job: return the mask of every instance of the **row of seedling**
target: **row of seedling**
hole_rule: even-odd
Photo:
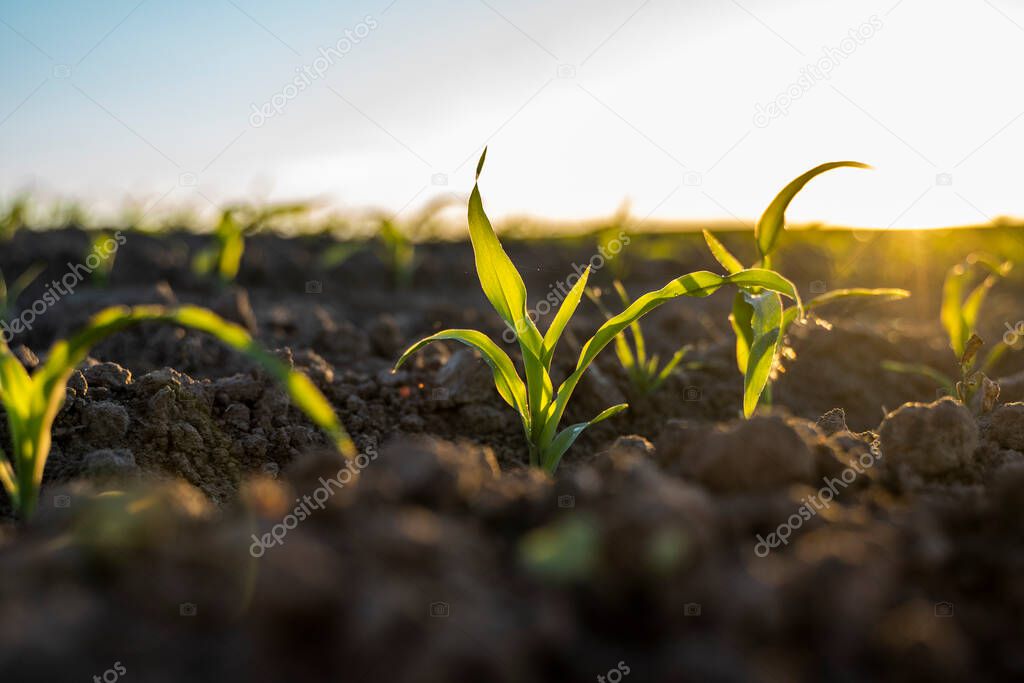
[[[787,331],[797,320],[838,301],[866,298],[899,299],[910,295],[902,289],[844,289],[821,294],[803,303],[795,285],[774,268],[773,259],[784,225],[786,209],[799,191],[817,175],[839,167],[865,168],[858,162],[836,162],[820,165],[794,180],[775,197],[753,231],[758,259],[748,268],[709,233],[703,234],[712,255],[726,272],[696,271],[677,277],[660,288],[633,299],[618,281],[614,286],[623,310],[617,314],[607,309],[599,293],[588,289],[589,268],[578,279],[543,333],[528,313],[525,282],[501,245],[484,209],[479,184],[487,150],[479,160],[468,208],[468,223],[478,279],[485,295],[505,325],[514,331],[521,358],[522,375],[510,356],[483,332],[470,329],[448,329],[429,336],[410,346],[395,363],[396,370],[425,345],[437,341],[456,341],[476,349],[490,367],[498,395],[518,414],[531,465],[553,472],[566,452],[587,428],[627,409],[626,403],[610,406],[589,420],[563,426],[562,419],[582,378],[599,354],[611,343],[635,390],[644,394],[658,390],[686,357],[685,345],[663,364],[657,355],[648,356],[640,322],[645,315],[677,297],[707,297],[726,287],[734,289],[730,323],[735,335],[736,366],[743,378],[742,413],[749,417],[769,393]],[[117,331],[142,322],[168,322],[206,332],[255,359],[286,387],[296,405],[329,434],[343,455],[353,454],[352,444],[325,398],[307,377],[288,368],[256,344],[244,330],[198,307],[145,307],[108,309],[95,316],[81,333],[53,345],[43,364],[30,375],[6,346],[0,341],[0,398],[7,415],[12,444],[10,455],[0,453],[0,480],[23,519],[35,508],[50,443],[50,429],[62,404],[69,375],[95,344]],[[967,403],[984,385],[984,372],[972,370],[981,343],[973,331],[984,296],[1010,266],[977,257],[951,271],[945,289],[941,316],[961,365],[959,382],[922,367],[887,363],[888,369],[927,374]],[[235,277],[244,246],[244,234],[274,217],[304,210],[296,204],[254,214],[226,210],[217,229],[215,243],[198,258],[206,272],[217,272],[223,280]],[[607,317],[580,349],[573,370],[556,385],[550,369],[561,338],[586,293]],[[972,268],[987,268],[983,281],[965,294]],[[1006,349],[995,347],[982,366],[986,368]],[[392,258],[407,263],[408,251]]]

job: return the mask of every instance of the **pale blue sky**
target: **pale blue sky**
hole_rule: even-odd
[[[394,1],[140,0],[2,2],[0,14],[0,198],[27,187],[44,197],[74,196],[100,216],[132,197],[158,214],[186,204],[202,209],[241,198],[323,197],[337,208],[376,206],[410,210],[441,191],[469,191],[475,157],[486,142],[491,149],[483,190],[492,214],[530,213],[558,219],[609,214],[627,197],[636,215],[669,219],[754,218],[786,180],[821,161],[850,158],[875,164],[875,172],[842,171],[816,181],[793,207],[793,219],[883,227],[901,227],[978,222],[1003,214],[1022,215],[1020,153],[1024,140],[1024,92],[1013,79],[1024,52],[1024,8],[1006,0],[773,1],[767,0],[626,1],[618,2],[478,0]],[[319,48],[336,44],[348,31],[358,39],[306,89],[281,100],[281,112],[253,127],[252,109],[270,101],[304,68],[314,68]],[[795,94],[785,114],[764,115],[764,108],[788,90]],[[833,64],[827,77],[806,70],[824,60]],[[435,173],[448,175],[448,186],[433,184]]]

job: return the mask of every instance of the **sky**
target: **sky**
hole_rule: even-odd
[[[440,193],[469,194],[477,157],[486,144],[490,150],[480,189],[492,217],[527,215],[563,220],[605,217],[628,200],[634,220],[728,220],[749,225],[789,179],[822,162],[847,159],[870,163],[875,170],[840,169],[814,180],[792,205],[789,221],[884,228],[936,227],[1024,215],[1021,150],[1024,145],[1024,89],[1018,86],[1024,48],[1024,5],[1006,0],[775,1],[771,0],[543,0],[380,0],[271,2],[267,0],[108,0],[104,2],[0,1],[0,200],[27,190],[43,198],[74,198],[95,216],[110,215],[131,201],[154,217],[186,207],[209,213],[228,202],[313,198],[341,210],[375,207],[406,216]]]

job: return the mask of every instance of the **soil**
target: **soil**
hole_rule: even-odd
[[[648,347],[666,357],[685,342],[695,345],[686,365],[651,396],[638,396],[609,349],[586,376],[565,418],[574,423],[627,399],[631,409],[584,434],[553,478],[530,469],[517,418],[495,393],[486,365],[464,346],[431,345],[395,375],[389,369],[406,345],[442,327],[474,327],[500,340],[503,329],[479,289],[468,243],[421,245],[413,287],[400,292],[370,251],[327,271],[317,264],[329,237],[251,237],[237,284],[223,289],[191,273],[188,262],[206,238],[185,233],[127,234],[107,285],[84,281],[10,343],[27,368],[96,311],[111,304],[197,302],[240,324],[319,385],[352,435],[362,456],[347,466],[272,380],[244,359],[203,335],[160,325],[133,328],[101,344],[68,383],[67,400],[56,421],[39,510],[29,522],[18,521],[0,492],[0,675],[11,681],[135,680],[198,681],[988,681],[1024,679],[1024,502],[1024,374],[1024,354],[1009,352],[992,373],[1003,388],[1001,404],[980,415],[939,394],[927,379],[884,372],[881,360],[926,363],[950,375],[955,367],[936,314],[946,268],[979,248],[1024,262],[1021,240],[1007,230],[951,233],[789,233],[778,266],[808,296],[825,286],[907,287],[915,293],[908,301],[844,305],[793,329],[771,402],[751,420],[740,420],[741,379],[735,370],[727,293],[672,302],[643,320]],[[0,254],[0,266],[10,279],[37,262],[47,270],[18,300],[26,308],[88,251],[89,237],[76,229],[18,233]],[[696,235],[637,237],[627,253],[625,283],[634,297],[690,270],[714,267]],[[507,245],[536,301],[595,253],[592,239],[567,238]],[[1016,307],[1024,281],[1014,276],[994,289],[978,328],[993,343],[1023,315]],[[553,364],[556,381],[573,367],[578,348],[603,319],[585,300]],[[737,233],[724,241],[748,262],[750,235]],[[610,285],[611,267],[594,274],[597,285]]]

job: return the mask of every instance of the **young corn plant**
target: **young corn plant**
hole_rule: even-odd
[[[384,264],[391,277],[393,286],[397,289],[405,289],[411,286],[417,264],[416,253],[416,244],[427,236],[437,224],[437,215],[454,202],[451,195],[442,195],[429,202],[415,215],[406,221],[399,222],[396,217],[382,214],[375,218],[377,231],[373,240],[353,243],[339,243],[326,250],[321,259],[321,265],[326,268],[337,267],[356,254],[366,249],[373,247],[379,260]]]
[[[411,286],[415,263],[415,245],[411,238],[401,229],[395,221],[389,218],[382,218],[379,226],[378,237],[382,259],[391,274],[394,288],[403,289]]]
[[[45,269],[45,264],[37,263],[24,270],[15,281],[9,285],[0,269],[0,321],[8,322],[13,318],[17,301],[22,293],[32,284]]]
[[[233,282],[238,274],[245,247],[245,237],[265,227],[274,220],[284,217],[301,215],[309,211],[310,205],[303,203],[273,205],[262,208],[252,208],[244,206],[230,207],[223,210],[214,233],[214,240],[211,245],[199,251],[193,259],[193,271],[200,275],[215,273],[222,285]]]
[[[927,377],[948,395],[956,397],[962,404],[971,405],[976,395],[982,403],[978,407],[983,412],[992,394],[999,391],[987,375],[1006,352],[1018,344],[1016,330],[1010,329],[1010,342],[1006,341],[1007,334],[982,358],[979,353],[984,343],[975,330],[980,310],[991,288],[1009,273],[1013,265],[1010,261],[1001,261],[986,254],[971,254],[961,263],[954,266],[948,271],[944,281],[940,311],[940,321],[948,336],[950,346],[959,367],[959,378],[954,378],[925,364],[882,361],[883,368],[890,371]]]
[[[327,433],[339,451],[348,458],[354,455],[354,447],[327,400],[306,375],[292,370],[255,342],[244,329],[201,307],[187,306],[172,309],[160,306],[109,307],[93,317],[83,330],[67,340],[59,340],[51,348],[45,362],[30,375],[5,344],[0,340],[0,401],[6,413],[12,445],[10,457],[0,448],[0,480],[22,520],[28,519],[36,508],[45,464],[50,450],[52,425],[65,399],[67,383],[75,367],[85,360],[91,349],[105,338],[130,326],[145,322],[161,322],[178,325],[207,333],[254,360],[285,387],[294,403],[317,425]]]
[[[449,329],[429,336],[410,346],[395,364],[396,371],[410,356],[429,343],[446,340],[456,341],[477,349],[491,368],[495,385],[500,397],[518,413],[529,450],[530,464],[554,472],[564,454],[588,427],[617,414],[628,406],[624,403],[609,407],[591,420],[574,424],[559,430],[559,424],[576,387],[596,356],[624,330],[652,310],[679,296],[705,297],[729,284],[779,292],[799,302],[798,292],[791,283],[776,273],[762,269],[743,270],[723,276],[706,271],[694,272],[675,279],[660,289],[642,295],[619,314],[607,320],[583,346],[573,371],[555,388],[550,375],[551,364],[558,341],[581,300],[589,275],[588,268],[565,297],[546,332],[542,334],[527,311],[527,292],[521,276],[503,249],[484,210],[478,183],[486,156],[486,148],[476,168],[477,180],[469,201],[468,220],[477,273],[483,292],[505,324],[514,331],[522,355],[525,381],[521,378],[509,356],[484,333],[470,329]]]
[[[637,321],[629,326],[629,337],[624,333],[616,336],[614,340],[616,356],[625,371],[634,390],[642,395],[648,395],[658,390],[681,362],[692,347],[686,344],[675,352],[665,365],[661,367],[659,354],[654,354],[648,358],[645,341],[641,327]],[[608,320],[614,317],[601,300],[599,290],[587,289],[586,294]],[[627,308],[633,303],[621,282],[615,279],[613,286],[624,307]]]
[[[771,378],[776,371],[783,340],[790,326],[804,314],[840,301],[861,298],[901,299],[910,295],[906,290],[889,288],[881,289],[852,288],[830,291],[810,300],[802,307],[785,307],[779,293],[751,287],[741,287],[734,298],[730,322],[736,337],[736,358],[738,371],[744,376],[743,395],[743,412],[745,417],[751,417],[763,396],[770,402]],[[793,199],[810,180],[826,171],[842,167],[871,168],[865,164],[851,161],[839,161],[819,165],[790,182],[772,201],[755,226],[754,236],[758,255],[754,267],[773,271],[772,256],[777,248],[780,235],[784,228],[786,210]],[[714,258],[730,273],[740,272],[745,266],[718,240],[705,229],[703,235]]]
[[[105,231],[100,230],[93,233],[90,242],[90,248],[86,253],[86,257],[90,254],[106,254],[100,261],[98,267],[92,271],[91,278],[95,286],[100,287],[105,287],[109,282],[110,278],[115,262],[117,254],[116,250],[108,252],[107,245],[108,241],[114,238],[111,234]]]

